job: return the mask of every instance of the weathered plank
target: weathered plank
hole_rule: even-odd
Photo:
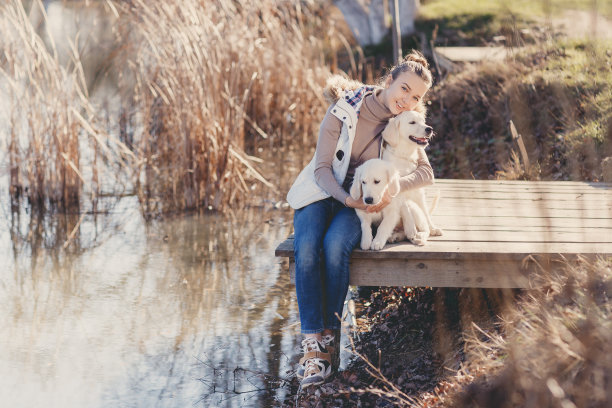
[[[364,251],[357,249],[352,253],[350,263],[352,285],[391,285],[457,287],[528,287],[531,270],[536,263],[527,261],[536,259],[539,267],[579,256],[593,258],[600,256],[612,256],[612,184],[571,182],[544,182],[465,180],[439,180],[428,192],[429,200],[439,192],[439,201],[433,217],[435,223],[446,232],[440,237],[432,237],[425,247],[418,247],[406,242],[388,245],[381,251]],[[276,256],[290,256],[290,267],[293,268],[293,239],[289,238],[277,247]]]
[[[612,256],[612,249],[610,243],[571,243],[537,242],[515,242],[511,244],[503,242],[471,241],[443,241],[432,239],[424,246],[416,246],[405,242],[387,245],[382,251],[364,251],[356,248],[351,255],[353,259],[375,259],[379,260],[386,259],[436,259],[457,260],[484,259],[519,262],[531,255],[538,256],[561,255],[565,256],[590,255],[597,255]],[[293,258],[293,238],[289,238],[276,247],[275,256]]]

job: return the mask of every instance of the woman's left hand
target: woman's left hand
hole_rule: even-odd
[[[383,210],[391,201],[392,198],[387,188],[384,193],[382,198],[380,202],[374,205],[369,205],[366,210],[366,212],[371,213],[379,212]]]

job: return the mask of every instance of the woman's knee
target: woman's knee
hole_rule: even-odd
[[[326,267],[330,269],[335,269],[349,263],[348,262],[349,258],[353,248],[352,249],[351,245],[341,239],[335,239],[332,237],[330,238],[326,237],[323,244],[323,250],[325,259]]]
[[[316,243],[306,241],[301,243],[297,242],[294,246],[294,253],[296,265],[296,268],[300,269],[300,271],[305,272],[316,269],[318,274],[318,268],[320,264],[321,249],[320,245],[316,245]]]

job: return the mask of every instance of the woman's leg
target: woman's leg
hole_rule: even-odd
[[[295,282],[302,333],[308,335],[316,334],[319,340],[324,327],[323,300],[323,289],[321,281],[321,257],[323,238],[333,216],[333,199],[326,199],[311,204],[295,211],[294,220],[294,226]]]
[[[352,251],[358,244],[361,238],[361,230],[360,221],[354,209],[343,206],[336,214],[332,220],[323,241],[323,246],[325,266],[325,292],[326,298],[325,329],[340,329],[340,321],[337,316],[341,317],[345,298],[348,290],[349,280],[349,258]]]

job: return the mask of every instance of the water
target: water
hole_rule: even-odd
[[[4,202],[0,242],[0,257],[3,267],[0,283],[0,390],[4,407],[106,407],[267,406],[284,397],[288,389],[279,379],[286,378],[297,359],[299,322],[293,284],[273,253],[275,246],[289,234],[288,211],[249,209],[228,220],[218,215],[205,214],[181,215],[146,224],[140,216],[136,199],[129,197],[118,201],[110,215],[85,217],[75,241],[64,250],[62,241],[54,236],[61,231],[71,231],[79,216],[45,216],[38,232],[29,215],[22,213],[20,219],[11,216],[9,206]],[[254,390],[272,388],[269,392]]]
[[[289,390],[286,381],[298,360],[299,322],[295,290],[280,259],[274,257],[274,248],[290,234],[292,213],[285,208],[274,208],[280,193],[263,202],[263,207],[234,212],[226,217],[215,214],[178,214],[145,223],[135,197],[110,198],[98,208],[110,210],[107,214],[31,214],[25,204],[14,212],[9,202],[7,158],[0,153],[0,358],[0,406],[5,407],[231,407],[279,405]],[[266,178],[284,192],[313,152],[274,152],[268,149]],[[55,2],[47,9],[54,22],[49,28],[57,39],[74,37],[69,20],[75,18]],[[95,92],[108,98],[118,97],[109,87]],[[257,150],[251,153],[262,157],[267,151]]]

